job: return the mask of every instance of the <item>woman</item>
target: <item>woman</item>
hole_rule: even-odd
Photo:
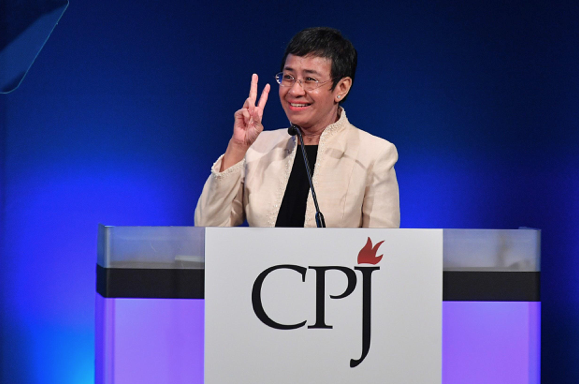
[[[309,28],[298,33],[288,44],[282,62],[282,72],[276,76],[279,86],[280,102],[290,122],[300,127],[308,155],[318,202],[328,227],[400,227],[398,187],[394,167],[398,157],[395,146],[386,140],[371,135],[350,124],[341,105],[350,91],[354,80],[358,54],[352,44],[333,28]],[[214,164],[196,208],[195,224],[199,226],[239,226],[246,218],[250,226],[265,227],[315,227],[315,212],[303,162],[296,137],[288,134],[287,129],[264,131],[261,122],[270,89],[267,83],[257,101],[258,78],[255,73],[252,78],[249,96],[242,108],[235,113],[234,131],[226,151]]]

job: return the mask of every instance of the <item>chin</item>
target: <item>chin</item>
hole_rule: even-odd
[[[309,119],[301,114],[297,114],[294,112],[286,112],[286,115],[289,121],[293,124],[300,126],[300,127],[307,126]]]

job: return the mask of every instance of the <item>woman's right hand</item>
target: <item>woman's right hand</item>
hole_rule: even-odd
[[[253,73],[252,77],[249,96],[241,109],[235,112],[234,117],[234,124],[233,135],[230,141],[221,164],[221,172],[242,160],[249,147],[253,144],[263,129],[262,121],[263,113],[268,97],[271,86],[267,83],[263,90],[260,98],[256,106],[258,83],[258,75]]]
[[[270,86],[268,83],[264,88],[259,101],[256,106],[258,83],[258,75],[253,73],[252,77],[249,96],[246,100],[242,108],[235,112],[234,117],[234,130],[232,139],[235,143],[249,147],[254,143],[258,136],[263,130],[262,119],[264,108],[267,102]]]

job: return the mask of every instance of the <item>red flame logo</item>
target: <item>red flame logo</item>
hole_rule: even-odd
[[[358,264],[372,264],[374,265],[380,262],[383,256],[384,255],[376,256],[377,251],[380,246],[384,241],[379,241],[376,245],[372,246],[372,240],[368,237],[367,243],[360,251],[358,257]]]

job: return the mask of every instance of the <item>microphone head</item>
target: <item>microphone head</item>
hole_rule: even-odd
[[[299,128],[296,125],[292,124],[288,129],[288,133],[290,136],[294,136],[298,134],[298,132]]]

